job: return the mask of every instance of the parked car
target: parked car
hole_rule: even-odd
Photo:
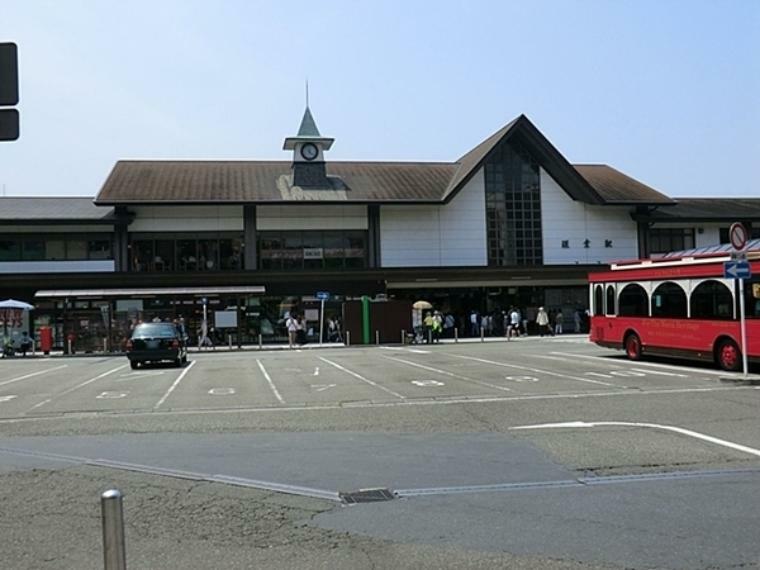
[[[141,364],[152,362],[170,361],[176,366],[181,366],[187,362],[187,346],[184,337],[173,323],[144,323],[136,326],[130,338],[126,344],[126,349],[131,368],[135,369]]]

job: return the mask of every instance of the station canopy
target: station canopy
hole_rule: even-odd
[[[133,298],[163,296],[195,296],[199,297],[206,296],[231,295],[264,294],[265,286],[221,286],[219,287],[175,287],[141,288],[99,289],[75,289],[53,290],[40,290],[35,293],[35,298],[45,299],[86,298]]]

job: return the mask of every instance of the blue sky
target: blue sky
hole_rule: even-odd
[[[329,159],[453,161],[521,112],[526,114],[572,163],[607,163],[672,196],[760,196],[760,7],[759,1],[598,1],[590,0],[311,2],[292,0],[285,2],[183,0],[77,1],[1,0],[0,41],[15,41],[19,45],[22,133],[19,142],[0,144],[0,186],[7,195],[95,195],[118,158],[194,158],[289,159],[281,141],[296,131],[304,108],[304,79],[309,78],[312,110],[322,134],[337,139]]]

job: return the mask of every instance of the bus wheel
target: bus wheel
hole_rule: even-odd
[[[729,339],[725,339],[719,345],[716,354],[718,364],[723,370],[730,371],[738,371],[741,366],[741,353],[735,342]]]
[[[641,357],[641,343],[640,339],[637,334],[631,332],[626,338],[624,344],[625,353],[630,360],[639,360]]]

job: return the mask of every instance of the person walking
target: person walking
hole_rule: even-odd
[[[288,316],[286,322],[286,326],[288,334],[289,347],[292,349],[295,347],[297,333],[299,326],[298,320],[292,314]]]
[[[425,338],[425,342],[428,343],[432,342],[433,330],[433,325],[434,321],[433,317],[432,312],[428,312],[423,320],[423,325]]]
[[[480,333],[479,329],[480,321],[478,313],[474,310],[472,310],[470,316],[470,337],[478,337]]]
[[[443,330],[443,319],[440,312],[436,311],[434,315],[433,314],[432,327],[433,339],[436,343],[440,342],[440,338]]]
[[[509,335],[513,335],[516,337],[520,337],[520,322],[521,320],[519,311],[515,307],[511,307],[509,315],[510,319],[510,326]]]
[[[554,324],[554,329],[555,335],[559,335],[563,334],[563,324],[564,318],[561,307],[555,315]]]
[[[536,323],[538,326],[540,335],[542,338],[545,334],[549,334],[549,330],[548,326],[550,321],[548,315],[543,307],[539,307],[536,319]]]

